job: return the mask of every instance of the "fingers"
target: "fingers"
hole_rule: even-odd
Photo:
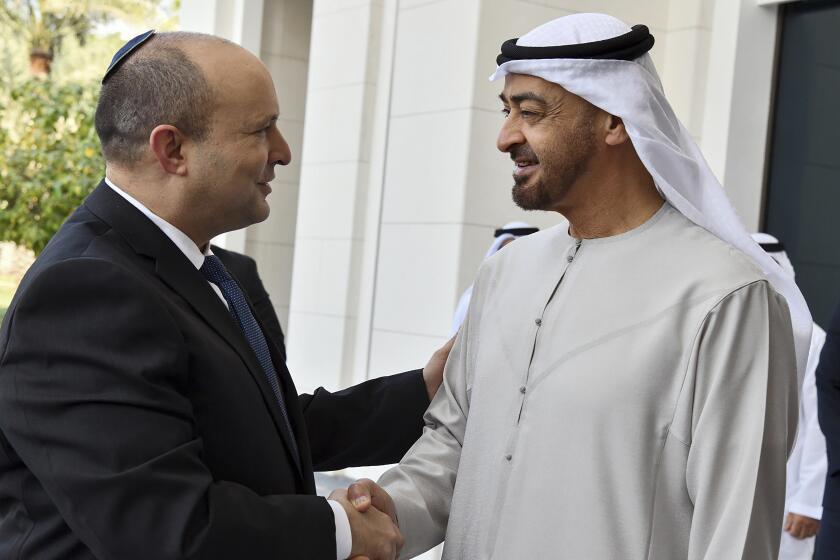
[[[374,487],[378,487],[372,480],[366,479],[360,479],[351,485],[346,492],[347,498],[359,512],[364,512],[369,509],[373,501],[372,497],[375,492]]]
[[[377,484],[371,480],[367,479],[360,479],[349,487],[347,494],[347,498],[359,512],[366,512],[371,506],[390,516],[395,525],[398,525],[395,505],[389,494]]]
[[[790,513],[786,519],[785,530],[793,537],[800,540],[812,537],[817,534],[819,527],[819,521],[808,517]]]
[[[405,542],[398,527],[394,524],[389,516],[375,508],[371,508],[368,512],[362,513],[358,512],[351,503],[345,500],[342,504],[347,511],[351,529],[352,541],[352,553],[351,558],[366,558],[372,560],[394,560]]]

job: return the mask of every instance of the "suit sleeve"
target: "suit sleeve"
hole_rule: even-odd
[[[318,471],[336,470],[348,467],[396,463],[420,436],[423,428],[423,414],[429,403],[421,369],[367,381],[344,390],[332,393],[320,388],[311,395],[301,395],[300,400],[308,430],[314,468]]]
[[[60,262],[40,272],[27,286],[13,308],[0,362],[0,427],[17,454],[37,478],[70,528],[97,558],[141,559],[158,558],[222,559],[237,558],[276,560],[280,558],[335,559],[335,517],[323,497],[290,495],[259,495],[239,484],[214,478],[202,460],[202,441],[196,434],[191,400],[184,394],[192,373],[180,330],[147,286],[113,263],[83,258]]]
[[[818,395],[818,412],[819,424],[824,435],[827,449],[828,465],[823,505],[826,510],[831,510],[831,516],[834,524],[840,511],[840,305],[838,305],[831,323],[827,330],[827,334],[815,375]],[[822,540],[840,543],[840,537],[825,535]],[[840,544],[832,544],[839,550]]]
[[[786,458],[794,438],[798,413],[796,368],[792,329],[787,304],[764,280],[746,286],[730,294],[709,313],[697,336],[689,365],[694,380],[692,424],[686,470],[686,486],[694,507],[689,541],[688,560],[740,560],[777,558],[785,492]]]

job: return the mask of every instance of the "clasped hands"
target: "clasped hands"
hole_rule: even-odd
[[[328,498],[341,504],[347,513],[351,529],[352,539],[351,560],[394,560],[402,547],[404,542],[398,526],[395,507],[392,498],[379,486],[370,479],[362,479],[352,484],[348,489],[339,489],[332,492]]]

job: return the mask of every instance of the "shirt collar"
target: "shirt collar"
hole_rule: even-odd
[[[108,186],[130,203],[152,221],[176,246],[198,270],[204,263],[205,256],[212,255],[209,244],[203,253],[192,240],[187,235],[177,228],[155,214],[139,201],[124,191],[106,177],[105,181]]]

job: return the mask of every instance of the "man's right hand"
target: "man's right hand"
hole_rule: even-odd
[[[358,511],[363,512],[367,511],[371,506],[389,515],[396,526],[399,526],[394,502],[390,496],[386,491],[373,481],[369,479],[360,479],[350,485],[347,491],[348,498]]]
[[[375,508],[366,507],[364,512],[358,511],[348,498],[346,490],[335,490],[330,494],[329,499],[340,503],[346,511],[350,525],[352,537],[351,558],[373,560],[394,560],[405,542],[392,516]]]

